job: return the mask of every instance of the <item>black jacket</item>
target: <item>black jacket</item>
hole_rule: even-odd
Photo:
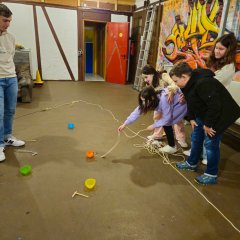
[[[198,117],[202,120],[205,126],[211,127],[215,130],[217,134],[223,133],[226,129],[240,117],[240,108],[226,88],[216,79],[214,78],[214,74],[211,70],[207,69],[197,69],[193,71],[190,79],[182,90],[188,105],[188,119],[193,120]]]

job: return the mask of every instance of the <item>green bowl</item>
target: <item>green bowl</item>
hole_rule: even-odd
[[[30,174],[32,170],[32,167],[30,165],[26,165],[21,167],[20,168],[19,170],[22,175],[25,176]]]

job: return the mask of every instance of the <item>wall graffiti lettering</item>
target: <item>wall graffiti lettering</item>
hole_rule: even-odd
[[[193,68],[200,67],[205,67],[205,60],[208,56],[210,52],[211,47],[213,46],[218,35],[222,13],[224,4],[224,0],[188,0],[188,10],[189,8],[188,17],[185,25],[181,20],[180,14],[175,15],[175,23],[171,30],[171,34],[166,37],[164,44],[166,46],[162,46],[162,52],[169,61],[173,63],[184,61],[188,62]]]

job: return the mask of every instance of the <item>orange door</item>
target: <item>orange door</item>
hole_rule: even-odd
[[[129,23],[113,23],[109,22],[111,23],[107,23],[107,55],[106,60],[107,58],[106,65],[106,81],[112,83],[125,84],[126,82],[127,71],[128,61],[128,51],[129,29]]]

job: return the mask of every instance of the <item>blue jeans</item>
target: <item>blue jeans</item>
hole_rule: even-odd
[[[198,117],[196,120],[198,126],[195,126],[191,136],[191,142],[192,146],[191,149],[191,153],[187,160],[188,163],[193,166],[196,166],[201,156],[203,148],[203,142],[206,149],[207,161],[208,161],[207,166],[205,173],[210,175],[213,176],[217,176],[218,169],[218,165],[220,158],[220,143],[222,136],[222,134],[216,135],[215,136],[211,138],[207,135],[205,133],[203,127],[203,123]]]
[[[4,147],[4,139],[10,137],[12,134],[13,117],[15,112],[17,100],[18,89],[18,85],[17,78],[15,77],[12,77],[8,78],[0,78],[0,147]]]

